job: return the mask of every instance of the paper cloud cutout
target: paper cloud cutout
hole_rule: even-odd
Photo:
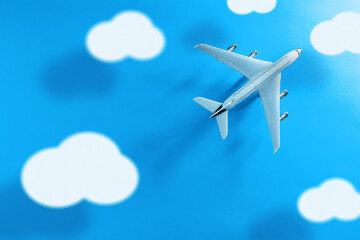
[[[86,132],[73,135],[63,141],[59,147],[46,149],[39,152],[34,155],[28,160],[23,169],[21,179],[23,188],[30,198],[42,205],[49,207],[69,207],[83,200],[87,200],[93,203],[100,204],[112,204],[120,202],[128,198],[136,189],[138,182],[138,173],[134,163],[120,152],[115,143],[102,134]]]
[[[160,29],[154,26],[149,18],[141,12],[133,11],[126,11],[115,16],[111,21],[99,23],[92,28],[87,35],[86,40],[86,45],[88,50],[93,57],[101,61],[110,62],[114,62],[122,60],[128,57],[139,60],[147,60],[155,57],[161,53],[165,44],[165,39]]]
[[[330,55],[336,55],[348,51],[353,53],[360,54],[360,14],[353,12],[343,12],[334,17],[331,21],[326,21],[319,24],[312,30],[311,37],[311,42],[313,47],[318,51],[323,54]]]
[[[227,0],[227,4],[231,11],[238,14],[248,14],[254,11],[258,13],[267,13],[271,11],[276,7],[277,1],[275,0]]]
[[[315,222],[324,222],[335,218],[335,219],[347,221],[357,219],[360,215],[360,196],[349,182],[343,179],[331,179],[326,181],[319,187],[310,189],[304,192],[300,197],[298,203],[298,209],[302,216],[308,220]]]

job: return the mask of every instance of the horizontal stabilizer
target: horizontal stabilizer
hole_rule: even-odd
[[[221,135],[222,139],[224,139],[227,137],[228,131],[228,111],[224,109],[222,113],[218,115],[216,115],[216,118]],[[194,98],[194,101],[208,110],[213,113],[221,108],[222,104],[218,102],[207,99],[200,97],[196,97],[198,98]]]
[[[205,108],[209,111],[213,113],[214,112],[221,106],[221,103],[204,98],[200,97],[196,97],[198,98],[194,98],[194,101],[200,105]]]
[[[228,111],[226,110],[221,114],[217,116],[216,117],[216,118],[221,135],[222,139],[225,139],[227,137],[228,133]]]

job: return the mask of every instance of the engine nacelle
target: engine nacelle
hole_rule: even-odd
[[[258,55],[258,51],[256,50],[254,50],[248,57],[252,58],[257,56]]]
[[[280,117],[280,121],[281,121],[288,117],[290,115],[286,112],[284,112]]]
[[[280,95],[280,99],[286,96],[287,94],[288,96],[288,91],[286,90],[284,90]]]
[[[231,52],[235,50],[237,47],[237,45],[235,44],[233,44],[229,47],[228,47],[227,51]]]

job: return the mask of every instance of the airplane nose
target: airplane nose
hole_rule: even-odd
[[[296,52],[297,50],[299,57],[302,52],[302,49],[298,48],[300,49],[295,49]]]

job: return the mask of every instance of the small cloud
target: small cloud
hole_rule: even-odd
[[[25,191],[35,202],[48,207],[69,207],[83,200],[87,200],[97,204],[112,204],[120,202],[128,198],[136,189],[138,182],[138,173],[134,164],[125,156],[119,150],[115,143],[105,136],[97,133],[86,132],[73,135],[63,141],[59,147],[45,149],[37,153],[30,158],[25,165],[22,172],[22,185]]]
[[[258,13],[267,13],[271,11],[276,7],[277,1],[275,0],[227,0],[227,4],[231,11],[237,14],[248,14],[254,11]]]
[[[348,51],[353,53],[360,54],[360,14],[353,12],[343,12],[334,17],[332,20],[322,22],[316,26],[312,31],[310,39],[313,47],[318,51],[323,54],[330,55],[336,55]]]
[[[331,179],[326,181],[319,187],[306,190],[300,197],[298,201],[298,209],[303,217],[310,221],[317,222],[324,222],[335,218],[336,219],[345,221],[354,220],[360,216],[360,195],[348,181],[341,179]]]
[[[86,37],[86,45],[88,50],[92,56],[101,61],[110,62],[120,61],[128,57],[129,57],[139,60],[147,60],[155,57],[161,53],[165,44],[165,39],[160,29],[153,25],[150,19],[143,13],[135,11],[126,11],[115,16],[112,20],[98,23],[98,24],[91,28]]]

